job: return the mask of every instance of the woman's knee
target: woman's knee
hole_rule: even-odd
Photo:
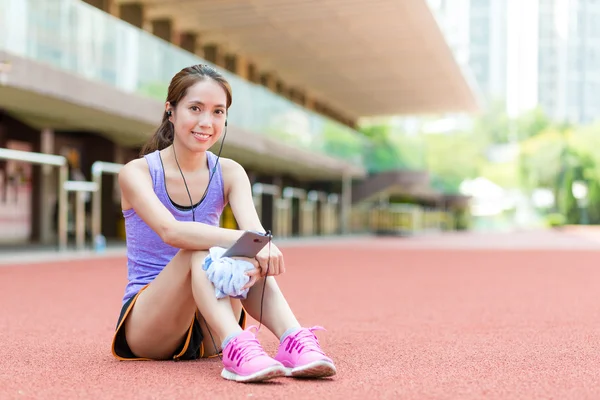
[[[203,267],[205,258],[209,254],[208,251],[202,250],[186,250],[190,252],[190,261],[192,268]]]
[[[188,266],[189,271],[191,271],[195,268],[199,268],[201,269],[204,263],[204,258],[208,255],[208,251],[196,250],[180,249],[176,256],[178,258],[182,260],[179,264]]]

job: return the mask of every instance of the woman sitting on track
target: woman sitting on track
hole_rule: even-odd
[[[112,347],[113,355],[120,360],[189,360],[222,354],[224,367],[221,375],[226,379],[245,382],[260,381],[280,376],[309,377],[327,377],[336,373],[333,361],[324,354],[313,331],[319,328],[301,328],[273,276],[285,273],[283,254],[273,243],[264,247],[255,259],[241,258],[254,264],[255,269],[247,273],[249,277],[247,298],[240,301],[229,297],[217,299],[214,288],[202,266],[211,246],[229,247],[247,230],[264,231],[254,207],[249,179],[242,166],[229,159],[221,159],[207,150],[218,141],[227,125],[227,113],[232,101],[231,88],[222,75],[209,66],[196,65],[182,70],[174,76],[169,86],[165,110],[160,127],[142,150],[143,157],[126,164],[119,175],[126,230],[128,265],[128,281]],[[258,321],[262,307],[262,323],[281,341],[275,358],[266,355],[251,328],[245,329],[246,311]],[[219,228],[220,214],[228,202],[241,230]],[[264,305],[260,300],[264,283]]]

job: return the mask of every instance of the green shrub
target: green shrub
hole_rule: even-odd
[[[545,218],[546,225],[549,227],[554,228],[563,226],[566,222],[566,219],[564,215],[557,213],[551,213],[553,214],[548,214]]]

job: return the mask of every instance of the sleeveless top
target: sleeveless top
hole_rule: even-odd
[[[137,214],[133,208],[122,211],[125,221],[127,252],[128,282],[123,299],[123,304],[157,276],[176,254],[179,249],[166,244]],[[226,203],[225,199],[221,165],[216,168],[205,198],[200,204],[195,204],[195,221],[219,227],[220,217]],[[190,206],[176,205],[169,197],[166,189],[164,168],[158,150],[144,156],[148,164],[153,183],[154,191],[159,199],[178,221],[192,221],[192,212]],[[212,152],[206,151],[209,171],[212,175],[217,158]]]

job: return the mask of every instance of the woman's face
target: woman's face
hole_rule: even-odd
[[[226,120],[226,112],[227,96],[223,86],[211,79],[205,79],[188,88],[186,95],[180,100],[174,111],[167,102],[167,110],[173,110],[172,116],[168,119],[174,124],[176,140],[190,150],[198,152],[208,150],[221,137]]]

